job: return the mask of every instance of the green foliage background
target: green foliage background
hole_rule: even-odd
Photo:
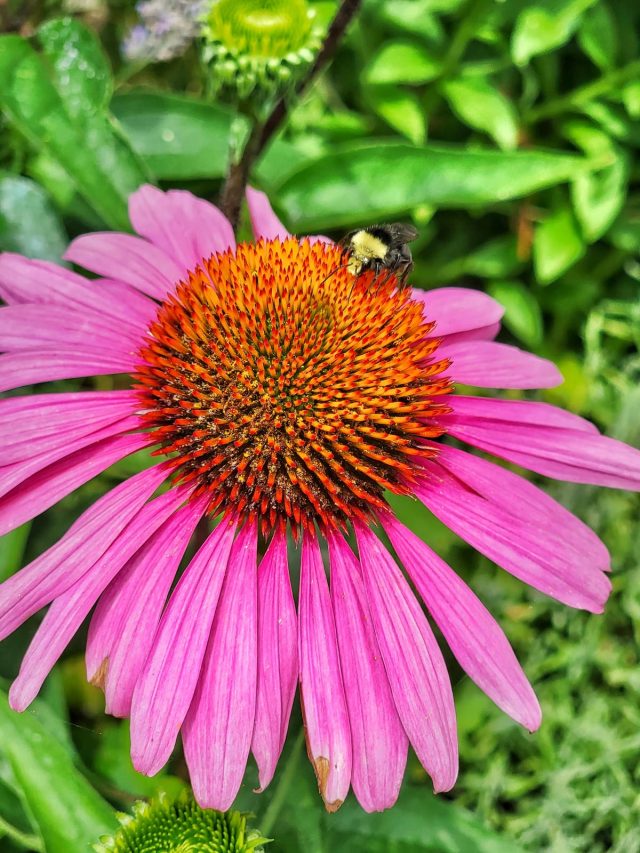
[[[348,228],[377,220],[408,219],[420,228],[413,283],[423,288],[458,283],[486,290],[506,305],[503,338],[555,359],[565,375],[565,385],[537,396],[594,419],[603,430],[640,445],[638,374],[640,247],[640,6],[631,0],[366,0],[329,70],[292,110],[285,128],[256,165],[251,182],[266,190],[286,225],[298,234],[320,230],[336,237]],[[462,739],[459,784],[447,798],[433,798],[425,773],[413,761],[399,803],[390,813],[367,817],[351,798],[335,816],[324,815],[302,752],[297,717],[277,777],[264,796],[252,795],[256,771],[250,769],[238,801],[281,851],[640,851],[640,634],[639,501],[636,496],[555,484],[551,490],[598,531],[612,551],[614,592],[602,618],[572,611],[526,588],[473,553],[412,502],[393,501],[403,518],[465,576],[503,625],[538,693],[545,718],[540,732],[529,736],[498,711],[451,663]],[[124,63],[117,46],[136,17],[133,4],[122,0],[8,2],[0,9],[0,248],[58,261],[69,237],[90,229],[129,228],[125,198],[145,179],[216,200],[231,156],[248,132],[246,119],[207,97],[208,84],[195,47],[173,62],[134,67]],[[176,791],[186,784],[180,755],[153,781],[137,775],[129,765],[127,724],[103,716],[100,695],[85,684],[80,636],[57,668],[35,708],[18,718],[0,700],[0,849],[76,852],[114,825],[113,811],[160,790]],[[7,576],[54,541],[85,506],[144,459],[122,462],[25,528],[0,540],[0,575]],[[0,647],[0,673],[12,677],[35,625],[29,624]],[[336,4],[317,1],[318,20],[329,21]]]

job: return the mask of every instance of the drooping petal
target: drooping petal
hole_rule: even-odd
[[[124,329],[139,329],[140,324],[137,318],[130,313],[128,304],[124,301],[115,299],[110,291],[102,288],[98,282],[89,281],[80,275],[51,262],[29,259],[10,253],[1,253],[0,258],[0,295],[8,304],[21,303],[52,304],[89,313],[99,321],[112,327],[116,331]]]
[[[297,630],[297,618],[288,569],[286,535],[283,529],[277,528],[258,569],[258,633],[257,696],[255,720],[251,749],[258,765],[260,789],[264,789],[272,779],[285,740],[298,677]]]
[[[187,714],[200,674],[237,524],[222,520],[208,537],[188,566],[171,596],[153,641],[153,645],[133,694],[131,713],[131,751],[133,764],[138,771],[150,775],[157,773],[167,762],[175,745],[178,733]]]
[[[479,551],[522,581],[570,606],[582,608],[594,612],[601,612],[611,589],[611,583],[601,568],[589,565],[580,551],[548,527],[542,527],[538,520],[527,521],[508,512],[499,505],[466,488],[439,465],[426,462],[427,478],[413,489],[418,498],[446,525]]]
[[[124,282],[108,278],[93,279],[93,285],[97,288],[111,300],[119,303],[121,310],[125,311],[130,322],[137,330],[142,331],[146,330],[157,314],[159,306],[157,301],[145,294],[140,290]]]
[[[302,548],[299,603],[299,650],[301,695],[307,742],[307,750],[315,770],[321,795],[328,811],[334,811],[339,808],[348,793],[351,776],[352,758],[351,736],[343,682],[338,655],[336,633],[329,591],[318,542],[313,534],[305,533]]]
[[[247,187],[246,197],[253,233],[256,240],[260,239],[271,240],[278,239],[283,240],[291,236],[291,235],[277,217],[273,210],[266,194],[251,187]]]
[[[139,405],[135,391],[88,392],[12,397],[0,401],[0,444],[3,453],[0,462],[3,466],[27,459],[59,444],[72,444],[76,437],[92,432],[103,426],[121,419],[135,412]],[[16,429],[17,422],[21,428]]]
[[[572,545],[593,566],[604,571],[610,570],[610,556],[606,547],[593,530],[545,492],[524,478],[492,462],[458,449],[443,444],[432,445],[437,452],[437,462],[472,489],[508,512],[528,522],[537,523],[541,529],[550,530],[561,539]]]
[[[436,792],[450,790],[455,783],[458,769],[458,754],[455,710],[450,682],[444,659],[422,609],[392,557],[371,531],[361,524],[356,524],[356,533],[369,605],[376,636],[399,717],[418,758],[431,777]]]
[[[475,330],[498,323],[504,314],[504,307],[491,297],[480,291],[457,287],[444,287],[426,291],[414,287],[411,294],[415,300],[422,303],[424,316],[430,322],[435,321],[436,325],[433,331],[433,336],[440,337]]]
[[[456,573],[418,537],[389,514],[382,519],[382,523],[397,554],[458,661],[470,678],[504,711],[530,731],[536,730],[540,725],[541,713],[538,701],[503,631],[482,603]]]
[[[119,355],[126,355],[139,345],[140,333],[125,328],[116,331],[110,323],[105,323],[92,312],[82,313],[71,308],[58,305],[26,304],[16,304],[0,308],[0,349],[7,352],[45,348],[75,346],[82,349],[106,348]]]
[[[501,324],[498,322],[482,327],[462,332],[454,333],[444,336],[438,336],[436,331],[433,332],[432,337],[442,337],[443,344],[450,344],[465,341],[477,340],[482,341],[491,341],[495,339],[501,328]]]
[[[134,429],[139,428],[139,419],[134,415],[104,425],[90,432],[78,435],[66,446],[54,441],[51,446],[46,448],[32,457],[25,460],[9,464],[0,468],[0,495],[4,495],[35,474],[61,459],[71,454],[101,441]]]
[[[36,351],[24,351],[8,353],[0,355],[0,391],[13,390],[27,385],[56,380],[125,373],[133,371],[139,359],[133,352],[129,355],[120,354],[97,349],[92,350],[75,347],[43,347]]]
[[[48,674],[104,589],[125,564],[154,532],[167,519],[181,499],[180,493],[175,489],[161,495],[141,509],[102,556],[94,562],[90,569],[69,588],[55,599],[33,638],[23,659],[18,676],[13,683],[9,694],[10,704],[14,710],[22,711],[33,701]]]
[[[129,715],[133,690],[154,642],[154,636],[170,588],[193,531],[205,508],[206,500],[199,499],[185,504],[141,547],[114,579],[101,596],[90,624],[86,648],[87,674],[89,680],[102,686],[105,694],[107,713],[120,717]]]
[[[167,251],[143,239],[129,234],[108,232],[96,232],[82,235],[73,240],[65,253],[64,258],[106,278],[121,281],[156,299],[163,299],[185,275],[185,267],[177,263]]]
[[[167,471],[163,465],[156,465],[137,474],[117,486],[99,499],[79,517],[63,537],[50,548],[20,571],[0,585],[0,640],[11,633],[31,615],[67,590],[90,569],[116,539],[157,487],[166,479]]]
[[[445,357],[451,359],[452,364],[445,374],[455,382],[478,387],[514,389],[529,389],[555,387],[563,382],[562,374],[552,362],[521,350],[516,347],[490,341],[472,341],[468,340],[455,343],[444,342],[438,350],[438,357]]]
[[[229,809],[236,796],[243,778],[250,749],[255,717],[257,662],[257,529],[255,523],[247,521],[233,545],[199,681],[183,727],[183,745],[195,798],[203,808]]]
[[[345,693],[349,714],[353,755],[352,786],[359,803],[368,813],[392,807],[397,799],[406,764],[408,741],[397,712],[371,621],[359,565],[349,546],[340,535],[332,533],[328,535],[331,570],[331,591],[336,624],[341,667],[346,688]]]
[[[97,441],[82,449],[76,451],[41,469],[0,497],[0,536],[43,512],[77,488],[126,456],[143,448],[147,443],[146,435],[139,434],[119,435]]]
[[[549,430],[557,428],[599,434],[596,426],[589,421],[570,412],[546,403],[517,400],[510,400],[460,395],[452,395],[447,398],[447,404],[452,408],[452,413],[446,417],[447,430],[462,423],[491,422],[487,427],[491,426],[498,430],[509,424],[530,425],[542,426]]]
[[[162,191],[150,185],[143,185],[129,197],[129,213],[132,224],[138,233],[170,255],[183,271],[190,270],[216,252],[220,253],[236,246],[232,227],[221,211],[210,203],[188,192],[180,190]]]
[[[442,416],[442,424],[449,433],[474,446],[542,475],[566,481],[591,484],[635,491],[640,490],[640,452],[624,443],[592,431],[556,428],[541,424],[510,421],[493,422],[456,412],[455,416]]]

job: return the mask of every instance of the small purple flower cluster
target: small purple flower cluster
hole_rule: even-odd
[[[193,39],[199,34],[201,27],[200,21],[209,0],[145,0],[138,3],[136,7],[141,22],[133,27],[123,41],[122,50],[124,57],[130,61],[168,61],[184,53]]]

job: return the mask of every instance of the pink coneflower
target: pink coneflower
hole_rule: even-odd
[[[217,208],[185,192],[144,187],[131,197],[129,216],[139,236],[111,233],[83,235],[72,243],[66,258],[102,277],[91,280],[52,264],[7,254],[0,259],[0,292],[9,305],[0,310],[2,388],[97,374],[131,374],[130,390],[14,397],[1,402],[3,459],[0,533],[32,518],[127,454],[155,445],[158,462],[115,487],[78,518],[61,540],[0,587],[0,637],[50,603],[11,689],[11,706],[20,711],[31,702],[54,663],[92,608],[87,651],[88,678],[104,687],[108,712],[130,718],[135,768],[152,775],[167,762],[180,731],[195,793],[200,805],[227,809],[239,789],[250,750],[257,761],[261,788],[271,781],[285,738],[296,685],[300,681],[308,749],[327,809],[338,808],[351,786],[366,811],[391,807],[399,793],[409,742],[440,792],[455,784],[458,760],[454,700],[443,657],[411,581],[464,670],[503,710],[531,731],[541,722],[536,698],[501,628],[455,572],[392,515],[385,491],[413,495],[466,541],[519,579],[569,605],[600,613],[610,590],[608,550],[589,528],[526,479],[442,440],[447,435],[545,476],[630,489],[640,488],[640,452],[601,435],[591,423],[547,404],[455,394],[454,383],[488,388],[542,389],[561,381],[554,365],[494,340],[503,309],[482,293],[455,288],[416,292],[364,275],[354,281],[337,246],[323,240],[297,240],[286,233],[261,192],[247,194],[257,243],[236,245],[231,228]],[[196,525],[206,515],[220,519],[170,591]],[[297,613],[289,577],[286,535],[300,543],[301,563]],[[381,540],[375,527],[384,529],[396,555]],[[322,554],[328,550],[330,587]],[[354,533],[358,555],[346,539]]]

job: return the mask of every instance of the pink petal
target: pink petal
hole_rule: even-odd
[[[67,590],[88,571],[116,539],[157,487],[165,480],[168,472],[162,464],[143,471],[120,484],[98,500],[80,516],[63,537],[54,545],[20,571],[0,585],[0,640],[10,634],[31,615]]]
[[[438,463],[477,493],[518,518],[539,525],[541,529],[548,529],[583,555],[585,560],[597,568],[607,572],[610,568],[610,556],[604,544],[589,527],[555,500],[530,482],[492,462],[458,449],[440,443],[432,445],[437,454]]]
[[[83,235],[72,241],[65,254],[64,258],[106,278],[124,282],[129,285],[154,298],[163,299],[185,275],[185,268],[180,264],[176,263],[170,253],[169,247],[159,247],[133,235],[110,232],[97,232]]]
[[[72,444],[75,439],[132,414],[140,407],[135,391],[120,391],[90,392],[30,395],[25,397],[13,397],[0,400],[0,444],[2,448],[1,465],[5,466],[27,459],[63,444]]]
[[[139,321],[131,314],[127,303],[113,299],[109,290],[104,290],[97,282],[89,281],[78,274],[50,262],[28,259],[12,253],[2,253],[0,257],[0,295],[8,304],[21,303],[54,304],[88,313],[104,324],[108,324],[115,330],[127,328],[139,329]]]
[[[88,679],[103,686],[106,700],[106,712],[120,717],[129,716],[134,688],[153,644],[155,632],[168,594],[192,534],[205,509],[206,500],[192,500],[182,507],[143,545],[118,574],[101,597],[90,623],[86,654]]]
[[[444,342],[437,352],[438,357],[451,359],[452,363],[444,375],[448,376],[455,382],[478,387],[520,389],[526,389],[556,387],[564,381],[562,375],[553,363],[509,345],[487,341],[467,341],[454,343]]]
[[[640,490],[640,452],[622,442],[598,434],[526,424],[510,423],[501,423],[497,431],[491,422],[458,418],[456,423],[451,424],[448,415],[440,420],[449,433],[472,445],[540,474],[565,481],[592,484],[635,491]]]
[[[476,423],[479,418],[483,423],[487,420],[491,422],[487,426],[500,431],[505,423],[521,425],[540,425],[550,430],[554,428],[568,429],[598,434],[597,428],[589,421],[565,410],[545,403],[458,395],[452,395],[447,398],[447,404],[452,408],[453,413],[442,418],[448,429],[450,424]]]
[[[426,463],[427,477],[424,482],[414,488],[415,494],[441,521],[479,551],[515,576],[537,589],[571,606],[601,613],[611,588],[608,578],[600,569],[585,562],[584,555],[549,527],[542,527],[536,518],[529,522],[506,511],[499,505],[467,489],[437,464]]]
[[[321,795],[328,811],[337,811],[348,793],[351,775],[352,753],[348,713],[338,655],[336,634],[330,596],[318,542],[314,535],[306,533],[303,540],[301,564],[299,603],[299,648],[301,695],[306,733],[308,753],[315,770]]]
[[[89,480],[132,452],[136,452],[147,444],[147,437],[141,433],[134,435],[119,435],[92,443],[89,447],[75,451],[51,464],[29,477],[26,482],[21,483],[0,498],[0,536],[40,514]]]
[[[157,773],[169,759],[179,731],[188,711],[200,674],[237,524],[222,520],[208,537],[186,569],[172,594],[154,637],[152,648],[134,691],[131,712],[131,750],[133,765],[141,772],[151,776]]]
[[[297,636],[297,619],[288,568],[286,536],[282,529],[277,529],[261,562],[258,572],[258,661],[256,714],[251,747],[259,770],[260,790],[264,789],[272,779],[285,740],[298,677]]]
[[[292,236],[276,216],[266,194],[247,186],[246,197],[253,233],[256,240],[260,239],[271,240],[278,239],[283,240]]]
[[[0,355],[0,391],[12,390],[32,384],[56,380],[132,372],[139,360],[133,353],[129,356],[96,349],[92,351],[88,348],[70,347],[42,348],[35,351],[22,351]]]
[[[227,810],[233,803],[243,778],[250,749],[255,716],[257,668],[256,664],[257,646],[257,531],[255,523],[247,522],[233,545],[208,646],[196,690],[183,727],[183,745],[195,798],[201,807]]]
[[[46,677],[80,626],[101,593],[122,567],[167,518],[181,499],[176,489],[163,494],[142,508],[103,555],[94,563],[88,571],[69,588],[55,599],[33,638],[23,659],[18,676],[12,685],[9,696],[13,710],[22,711],[33,701]]]
[[[359,565],[354,555],[342,536],[332,533],[328,536],[331,567],[331,589],[342,672],[347,689],[346,694],[353,748],[352,786],[358,801],[366,812],[380,811],[391,807],[397,800],[406,764],[408,741],[396,710],[391,690],[371,621]]]
[[[504,711],[530,731],[537,730],[541,721],[541,711],[535,695],[506,637],[498,624],[475,595],[450,567],[410,530],[389,515],[381,519],[392,545],[461,666],[473,681]]]
[[[0,495],[4,495],[36,473],[46,468],[53,463],[75,452],[102,440],[116,436],[133,429],[139,428],[140,422],[136,414],[106,424],[89,432],[79,434],[65,446],[56,441],[36,455],[23,461],[9,464],[0,468]]]
[[[472,330],[450,334],[442,337],[443,344],[449,344],[472,340],[482,340],[491,341],[495,339],[502,325],[498,322]],[[440,337],[437,333],[436,329],[431,337]]]
[[[30,350],[72,345],[91,350],[104,348],[120,355],[127,354],[133,349],[138,349],[140,342],[140,334],[127,329],[116,330],[108,323],[104,323],[91,312],[82,313],[71,308],[57,305],[25,304],[18,304],[0,308],[0,348],[5,351]]]
[[[458,756],[455,709],[448,673],[441,653],[427,620],[409,586],[390,554],[368,528],[357,523],[356,534],[372,620],[398,714],[418,758],[431,777],[436,792],[450,790],[457,780]]]
[[[134,287],[121,281],[105,278],[98,278],[91,283],[110,299],[118,302],[121,310],[125,311],[131,324],[144,331],[157,315],[159,306],[155,299],[149,297]]]
[[[423,304],[423,313],[427,321],[437,323],[433,334],[439,337],[486,327],[499,322],[504,313],[504,309],[497,301],[480,291],[457,287],[445,287],[426,291],[413,287],[412,297]]]
[[[221,253],[230,248],[235,248],[235,239],[230,223],[218,208],[206,201],[182,190],[172,190],[164,192],[150,185],[144,185],[131,195],[129,201],[129,211],[131,222],[137,232],[168,253],[183,271],[191,270],[215,253]]]

